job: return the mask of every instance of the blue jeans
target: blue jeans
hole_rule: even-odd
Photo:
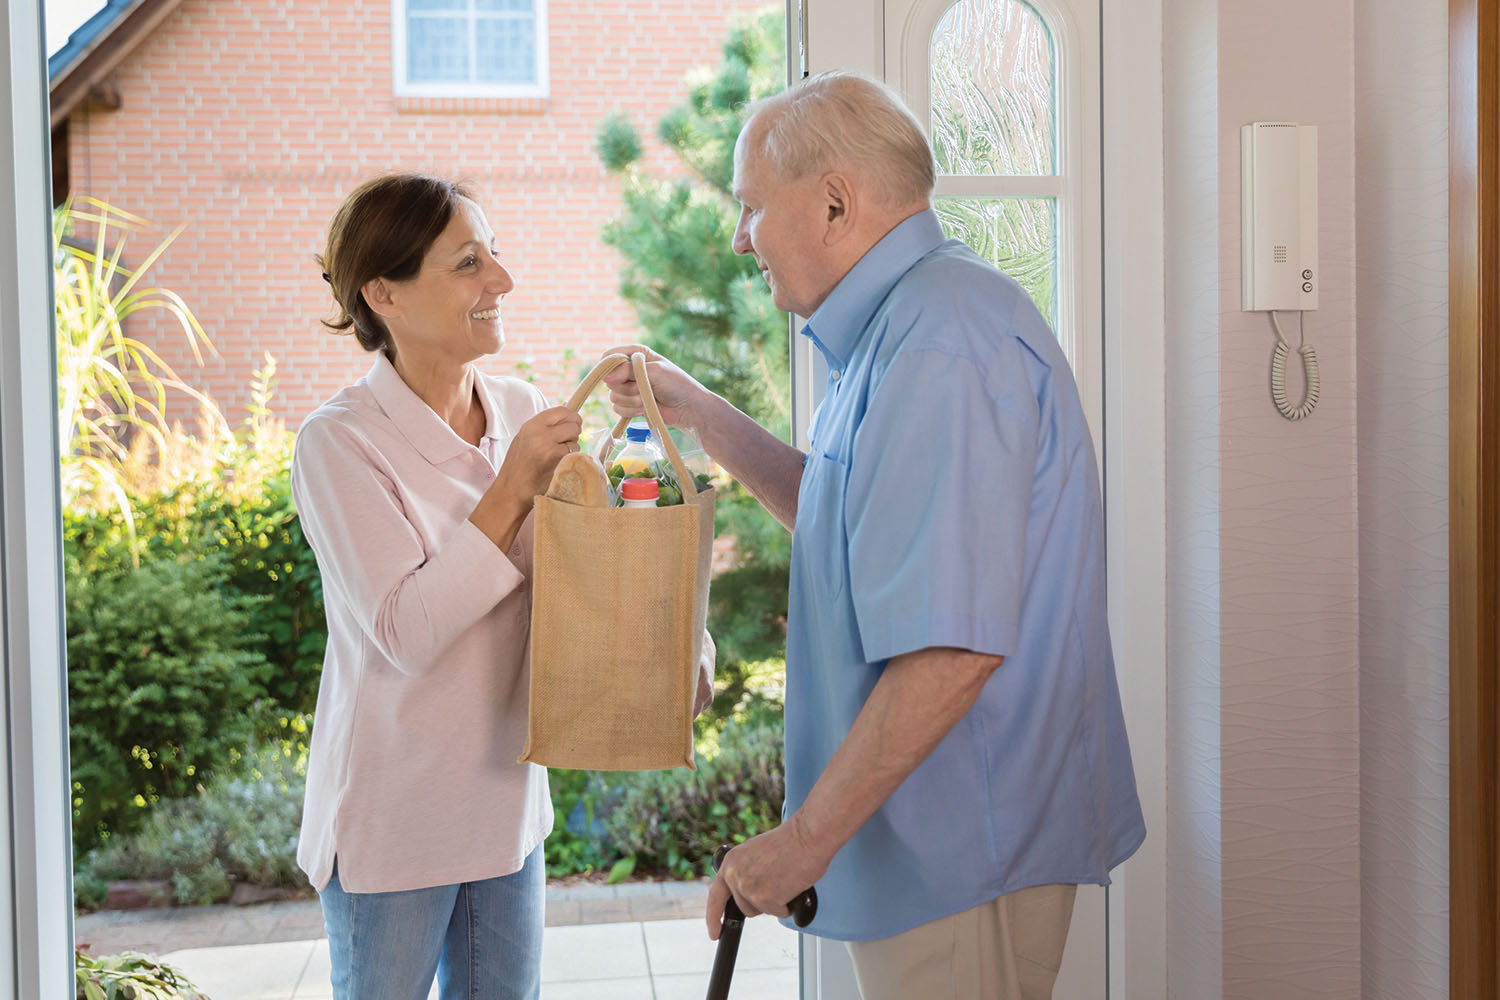
[[[320,897],[330,948],[334,1000],[426,1000],[436,973],[442,1000],[538,1000],[545,903],[543,848],[537,847],[515,874],[481,881],[407,891],[350,894],[340,887],[336,869]]]

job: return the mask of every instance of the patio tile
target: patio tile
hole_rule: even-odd
[[[217,945],[238,945],[267,943],[273,940],[273,932],[282,918],[277,913],[254,910],[245,912],[236,920],[222,920],[220,935],[213,943]],[[317,935],[301,935],[290,940],[297,940],[310,938]]]
[[[649,922],[642,925],[653,975],[692,973],[708,974],[712,967],[718,944],[709,940],[702,919]],[[785,928],[768,916],[747,920],[740,943],[736,963],[736,970],[796,968],[798,959],[798,933]]]
[[[800,995],[800,983],[797,969],[737,970],[731,980],[731,995],[734,1000],[790,1000]],[[679,974],[653,977],[655,1000],[702,1000],[708,985],[708,974]],[[543,1000],[548,1000],[544,990]]]
[[[161,957],[179,969],[213,1000],[287,1000],[292,996],[313,952],[315,942],[304,941],[225,947],[192,949],[172,952]]]
[[[660,883],[664,895],[673,896],[686,896],[706,900],[710,883],[707,879],[693,881],[673,881]]]
[[[650,976],[640,924],[630,923],[550,927],[544,937],[542,960],[543,984],[593,980],[615,981]]]
[[[657,995],[653,993],[652,979],[648,977],[637,977],[605,983],[598,981],[544,983],[541,992],[541,1000],[654,1000]],[[701,1000],[703,993],[701,988],[696,999]]]
[[[638,896],[627,899],[629,918],[636,921],[648,921],[689,919],[702,912],[703,902],[686,897],[648,896]]]
[[[328,942],[326,937],[316,941],[292,996],[292,1000],[327,1000],[332,997],[331,968]],[[216,996],[212,1000],[220,1000]]]
[[[556,900],[548,898],[545,908],[545,922],[547,927],[574,925],[584,923],[583,903],[575,900]]]

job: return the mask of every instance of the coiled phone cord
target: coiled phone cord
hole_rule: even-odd
[[[1277,336],[1277,342],[1273,350],[1270,379],[1272,399],[1278,411],[1288,420],[1301,420],[1311,414],[1317,405],[1320,389],[1319,371],[1315,349],[1305,342],[1305,330],[1303,324],[1303,313],[1299,311],[1299,337],[1301,341],[1298,351],[1302,358],[1305,379],[1304,396],[1298,405],[1292,406],[1287,398],[1286,385],[1286,364],[1290,346],[1280,328],[1275,311],[1270,311],[1271,322]]]

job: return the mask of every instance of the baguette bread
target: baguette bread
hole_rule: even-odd
[[[610,503],[608,484],[605,472],[598,459],[589,454],[579,452],[566,455],[557,464],[546,496],[565,502],[585,506],[608,507]]]

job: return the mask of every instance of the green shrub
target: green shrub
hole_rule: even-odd
[[[133,497],[135,546],[115,511],[66,510],[63,515],[68,589],[74,589],[86,578],[128,570],[134,551],[143,565],[164,560],[197,559],[209,554],[221,557],[224,571],[219,582],[227,597],[238,600],[249,615],[248,631],[262,637],[256,647],[269,664],[262,689],[270,710],[260,718],[269,727],[257,735],[275,739],[280,720],[311,713],[315,707],[326,635],[321,583],[315,558],[302,534],[291,497],[287,465],[283,461],[249,484],[194,480],[146,497]]]
[[[125,952],[115,955],[93,958],[81,950],[75,950],[75,1000],[208,1000],[183,974],[168,964],[138,952]]]
[[[554,829],[545,842],[545,856],[548,877],[557,877],[600,870],[610,862],[612,853],[601,840],[595,811],[599,789],[594,780],[595,772],[553,769],[549,771],[549,784],[554,813]]]
[[[321,582],[315,557],[303,535],[291,495],[288,466],[282,464],[253,494],[237,496],[209,491],[198,497],[189,521],[199,533],[202,547],[216,546],[225,555],[229,571],[225,584],[236,594],[268,598],[252,606],[252,629],[265,637],[261,650],[273,667],[269,677],[267,694],[283,715],[308,715],[314,712],[326,640],[326,627]]]
[[[229,591],[223,556],[168,559],[86,573],[70,558],[66,598],[74,845],[83,852],[111,833],[131,830],[144,819],[145,807],[159,799],[184,797],[226,763],[253,735],[258,698],[265,689],[268,667],[251,626],[253,599]]]
[[[613,852],[636,859],[635,871],[689,878],[710,874],[713,854],[721,844],[740,843],[779,824],[784,795],[783,742],[780,718],[751,718],[729,722],[717,736],[713,754],[700,756],[697,770],[625,772],[594,776],[596,800],[607,805],[600,818],[604,836]]]
[[[103,904],[103,895],[94,888],[118,878],[167,881],[171,887],[171,902],[179,904],[209,903],[227,899],[236,881],[264,887],[307,887],[307,880],[297,867],[295,857],[305,783],[306,749],[294,739],[245,753],[238,762],[239,773],[214,782],[194,796],[160,801],[136,831],[116,836],[90,853],[77,867],[74,878],[75,894],[79,906]]]

